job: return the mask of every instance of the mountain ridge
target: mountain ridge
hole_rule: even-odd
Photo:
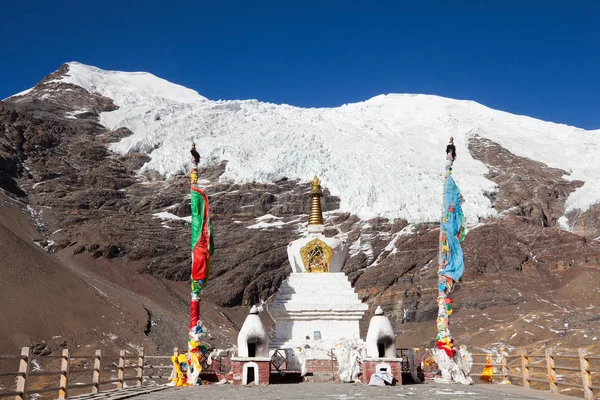
[[[467,199],[465,209],[469,224],[474,225],[482,218],[494,216],[495,212],[486,195],[496,190],[495,184],[485,178],[487,167],[471,157],[465,144],[472,135],[487,137],[516,154],[562,169],[574,179],[590,183],[578,189],[567,200],[566,212],[584,212],[600,201],[600,178],[595,178],[595,151],[600,149],[600,136],[593,132],[498,111],[471,101],[447,99],[439,96],[394,94],[376,96],[363,102],[348,104],[335,108],[304,108],[245,100],[212,101],[200,96],[192,102],[188,96],[178,101],[175,95],[148,97],[147,93],[167,93],[170,87],[161,78],[156,90],[146,87],[117,85],[110,79],[120,73],[77,64],[65,64],[68,71],[48,82],[85,83],[84,89],[113,99],[118,109],[100,113],[100,122],[109,129],[127,128],[134,133],[110,145],[110,149],[118,153],[145,152],[151,159],[142,167],[141,172],[153,170],[168,178],[185,173],[188,164],[186,149],[191,141],[197,141],[203,166],[228,161],[223,178],[239,183],[276,181],[282,178],[306,180],[317,174],[327,183],[332,193],[342,199],[342,209],[367,219],[375,217],[401,218],[411,222],[435,222],[439,215],[439,195],[444,152],[430,153],[432,146],[441,146],[453,135],[458,146],[457,179]],[[570,228],[569,215],[565,215],[561,226]],[[365,182],[362,188],[348,182]]]
[[[566,153],[588,148],[572,160],[564,154],[554,164],[585,160],[594,152],[595,141],[571,143],[574,137],[585,138],[587,131],[542,124],[556,129],[544,137],[528,118],[516,137],[501,132],[508,126],[498,117],[455,121],[444,107],[428,112],[427,105],[436,99],[411,96],[411,107],[377,106],[387,98],[325,112],[247,101],[200,101],[188,103],[132,95],[128,104],[63,80],[71,67],[64,65],[26,94],[0,103],[0,186],[32,208],[45,227],[38,228],[52,257],[148,299],[147,308],[152,315],[172,315],[181,320],[187,314],[189,262],[189,180],[186,175],[190,141],[195,140],[203,158],[199,174],[210,200],[215,234],[215,253],[211,261],[211,277],[203,295],[207,325],[218,343],[232,343],[249,306],[267,300],[290,272],[286,250],[288,243],[306,232],[310,181],[316,172],[323,179],[326,235],[343,235],[351,251],[343,269],[360,297],[371,309],[381,304],[399,335],[399,344],[430,345],[436,317],[435,288],[443,152],[449,136],[454,136],[460,149],[454,173],[465,194],[472,221],[464,244],[466,272],[456,291],[453,335],[462,343],[479,347],[497,339],[508,346],[540,346],[559,340],[572,346],[591,344],[581,334],[591,335],[598,327],[589,305],[598,304],[600,263],[599,204],[570,217],[572,233],[561,229],[561,218],[568,218],[567,200],[594,181],[542,161],[558,149]],[[163,349],[174,340],[166,335],[174,329],[162,317],[149,335]],[[403,215],[364,212],[391,204],[407,212]],[[521,140],[542,144],[519,152],[510,151]],[[539,318],[539,327],[524,326],[523,318]],[[413,119],[410,126],[398,130],[398,123]],[[111,87],[125,97],[128,88]],[[451,108],[463,112],[470,102]],[[490,312],[496,316],[493,321],[481,315]],[[541,154],[538,159],[526,157],[527,153]],[[369,312],[360,326],[365,330]],[[524,328],[534,335],[520,335]],[[191,129],[203,128],[201,135]]]

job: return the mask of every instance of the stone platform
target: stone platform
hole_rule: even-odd
[[[298,399],[342,399],[346,400],[357,399],[365,400],[370,399],[394,399],[405,398],[415,400],[434,400],[441,399],[446,400],[467,399],[506,400],[532,400],[537,399],[572,400],[577,398],[561,395],[551,394],[547,392],[525,389],[517,386],[480,384],[469,386],[434,384],[412,385],[389,387],[374,387],[358,384],[320,383],[306,383],[302,384],[272,385],[268,386],[251,386],[211,385],[198,387],[172,388],[153,393],[143,394],[133,398],[148,400],[202,400],[206,399],[253,400],[278,399],[293,400]]]

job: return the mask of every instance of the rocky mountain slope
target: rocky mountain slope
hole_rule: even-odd
[[[211,279],[203,295],[203,312],[216,346],[231,344],[248,306],[268,299],[289,273],[285,246],[306,230],[309,178],[318,173],[326,188],[327,234],[341,235],[351,248],[345,270],[361,298],[372,306],[381,305],[393,321],[401,345],[430,345],[435,323],[435,289],[439,203],[444,145],[452,134],[459,145],[455,176],[465,195],[470,228],[464,246],[467,271],[456,291],[452,330],[459,342],[478,346],[503,344],[514,346],[558,343],[568,346],[597,346],[600,298],[600,222],[600,183],[592,168],[600,137],[598,131],[586,131],[490,110],[478,104],[428,96],[389,95],[335,109],[301,109],[249,101],[211,101],[190,90],[144,73],[120,73],[72,63],[64,65],[29,91],[0,102],[0,185],[4,191],[30,211],[40,236],[37,240],[53,261],[86,275],[87,282],[104,282],[138,304],[121,306],[145,316],[152,315],[149,341],[163,350],[185,336],[189,270],[188,179],[184,176],[190,142],[195,139],[202,157],[201,176],[211,202],[216,248],[211,264]],[[142,337],[145,323],[129,325],[133,339]],[[35,338],[55,344],[43,327]],[[74,344],[87,341],[73,336]],[[75,332],[78,321],[68,325]]]

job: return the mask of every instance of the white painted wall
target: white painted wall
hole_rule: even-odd
[[[295,347],[307,342],[306,336],[313,340],[315,331],[320,331],[322,341],[334,343],[341,340],[360,339],[359,322],[369,306],[361,302],[344,273],[293,273],[282,284],[277,294],[267,303],[268,311],[276,323],[275,339],[273,345],[279,346],[286,343]]]
[[[293,273],[304,273],[304,266],[300,254],[300,249],[309,242],[317,238],[325,243],[334,250],[331,262],[329,266],[329,272],[341,272],[347,253],[347,248],[344,247],[339,239],[334,237],[326,237],[323,235],[324,229],[323,225],[308,226],[308,235],[300,239],[294,241],[289,244],[287,249],[288,253],[288,257]]]

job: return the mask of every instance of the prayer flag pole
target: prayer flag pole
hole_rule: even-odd
[[[442,373],[442,382],[458,382],[466,384],[473,384],[472,380],[468,374],[466,358],[468,354],[457,354],[449,328],[449,317],[452,313],[452,300],[450,296],[454,287],[455,283],[459,281],[464,271],[464,259],[461,244],[465,236],[464,216],[462,210],[462,204],[463,198],[452,176],[452,170],[456,155],[456,149],[452,136],[446,148],[446,160],[444,173],[443,196],[442,204],[443,208],[440,224],[439,255],[438,262],[438,294],[437,301],[438,309],[436,342],[437,352],[434,357]]]

